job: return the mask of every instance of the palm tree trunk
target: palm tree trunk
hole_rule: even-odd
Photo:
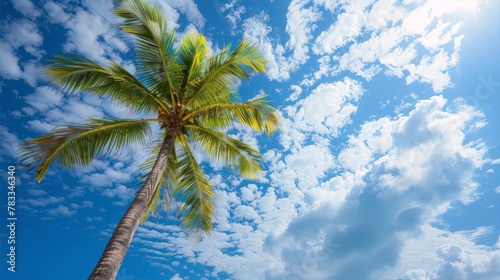
[[[158,157],[150,173],[142,187],[137,193],[134,199],[128,209],[119,222],[106,246],[100,259],[88,279],[91,280],[114,280],[125,256],[133,237],[142,217],[160,179],[166,166],[168,154],[173,143],[174,137],[168,132],[159,151]]]

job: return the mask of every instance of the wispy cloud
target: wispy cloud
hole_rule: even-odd
[[[2,39],[0,43],[0,56],[2,63],[0,66],[0,76],[6,79],[11,79],[15,80],[22,79],[31,86],[35,86],[39,76],[39,61],[44,53],[41,49],[43,38],[36,24],[32,21],[23,18],[23,20],[5,21],[0,25],[0,30],[2,33]],[[18,54],[21,48],[30,55],[22,58]]]
[[[12,2],[14,6],[14,8],[21,12],[24,16],[29,17],[39,17],[41,14],[39,10],[36,7],[31,0],[18,0]]]

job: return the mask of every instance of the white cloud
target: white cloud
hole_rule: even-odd
[[[83,103],[77,96],[70,98],[65,98],[64,104],[49,111],[44,113],[46,122],[60,124],[75,123],[83,121],[89,118],[97,118],[99,119],[104,117],[104,115],[102,107],[92,106],[87,103]]]
[[[56,3],[52,1],[47,1],[44,5],[43,7],[49,16],[50,20],[56,23],[57,23],[61,24],[66,22],[70,19],[70,15],[69,14],[65,12],[66,7],[61,3]]]
[[[371,6],[372,1],[358,1],[341,4],[341,9],[334,10],[338,15],[334,23],[321,32],[313,48],[314,53],[320,55],[330,54],[334,56],[330,65],[324,64],[320,65],[321,70],[317,72],[316,79],[322,75],[337,75],[346,70],[369,80],[382,71],[389,75],[406,78],[406,83],[421,82],[431,84],[434,91],[440,92],[452,85],[447,71],[458,64],[458,52],[463,35],[458,34],[462,23],[445,22],[440,17],[454,12],[461,5],[457,2],[445,4],[438,1],[427,1],[416,8],[410,3],[396,4],[396,0],[379,1]],[[342,48],[342,52],[336,52]]]
[[[263,57],[268,60],[266,75],[272,80],[283,81],[290,78],[290,73],[293,69],[293,67],[284,56],[285,48],[281,45],[279,43],[273,42],[269,35],[273,29],[266,23],[270,20],[268,15],[262,11],[259,15],[251,17],[245,20],[242,25],[243,31],[243,36],[257,43],[263,54]]]
[[[316,26],[314,23],[321,18],[321,14],[315,5],[309,5],[308,0],[297,0],[291,2],[288,8],[286,30],[289,36],[288,40],[284,46],[277,39],[271,39],[270,35],[273,30],[268,24],[270,20],[268,13],[262,12],[258,15],[245,19],[242,24],[243,32],[243,36],[252,40],[257,43],[263,52],[263,56],[268,60],[267,70],[266,74],[270,80],[285,81],[290,78],[291,73],[295,71],[309,59],[309,50],[308,43],[313,38],[312,33]],[[289,51],[292,54],[288,55]]]
[[[9,132],[9,130],[6,126],[0,125],[0,139],[3,139],[0,143],[0,154],[6,156],[8,156],[12,158],[17,158],[17,152],[21,143],[21,140],[13,133]]]
[[[366,123],[361,127],[360,131],[356,137],[351,136],[348,141],[348,146],[339,153],[338,158],[339,163],[346,169],[353,171],[359,170],[368,165],[373,160],[375,155],[379,155],[388,151],[393,144],[392,134],[393,130],[391,126],[395,125],[387,118],[381,118],[367,123]]]
[[[36,196],[42,196],[47,194],[47,192],[43,190],[30,188],[26,191],[31,195]]]
[[[316,43],[313,48],[314,52],[317,54],[333,53],[336,49],[348,43],[352,42],[355,37],[360,33],[361,28],[359,20],[360,16],[359,15],[343,13],[339,16],[335,25],[331,25],[328,29],[322,32],[317,39]]]
[[[333,83],[325,83],[318,86],[304,99],[298,102],[291,108],[287,108],[289,114],[293,116],[294,128],[308,132],[314,132],[321,135],[328,134],[335,137],[339,134],[339,129],[346,125],[350,120],[350,116],[355,112],[357,107],[349,103],[357,101],[363,93],[363,89],[359,83],[346,77],[344,80]]]
[[[176,274],[171,278],[169,279],[172,280],[182,280],[182,279],[178,273]]]
[[[51,215],[56,216],[64,216],[68,217],[72,216],[77,212],[74,210],[72,210],[66,206],[62,205],[57,206],[59,207],[53,209],[49,209],[47,212]]]
[[[438,229],[426,225],[421,228],[422,234],[416,238],[408,240],[401,251],[401,260],[395,267],[386,271],[385,276],[387,278],[401,277],[404,275],[410,279],[494,279],[499,272],[498,267],[494,264],[500,260],[500,251],[496,250],[496,246],[490,246],[478,245],[461,234]]]
[[[44,112],[53,107],[61,104],[62,95],[58,92],[54,91],[52,88],[45,86],[41,87],[38,87],[32,95],[28,95],[24,98],[27,103],[38,110]]]
[[[0,66],[0,74],[3,78],[16,80],[23,79],[31,86],[35,86],[39,75],[38,70],[38,61],[44,53],[40,48],[43,42],[43,38],[38,29],[37,25],[33,22],[26,20],[17,20],[10,22],[6,22],[0,25],[0,30],[2,33],[2,42],[0,42],[0,58],[3,62]],[[25,56],[21,60],[17,53],[21,47],[32,56]]]
[[[227,3],[223,5],[219,8],[220,13],[223,13],[227,11],[227,15],[225,17],[228,22],[229,22],[231,30],[231,33],[234,35],[238,32],[237,27],[238,25],[241,21],[241,16],[246,12],[246,8],[242,5],[236,5],[237,0],[234,0],[229,3]]]
[[[97,14],[92,14],[85,10],[81,9],[77,9],[72,17],[67,22],[63,23],[68,30],[67,35],[67,42],[64,46],[64,50],[67,52],[76,52],[90,59],[106,65],[109,58],[118,58],[118,56],[112,56],[114,51],[123,51],[126,49],[117,49],[117,46],[121,48],[122,44],[117,45],[115,42],[117,41],[115,32],[110,22]]]
[[[351,115],[355,113],[358,107],[354,104],[362,95],[364,91],[360,83],[348,78],[332,83],[324,83],[319,85],[303,99],[282,109],[283,115],[283,128],[280,137],[280,143],[287,152],[291,148],[300,150],[305,143],[312,141],[317,148],[322,151],[319,159],[329,155],[328,150],[329,140],[339,136],[342,128],[351,122]],[[330,159],[325,162],[332,162]],[[291,178],[287,181],[294,181]],[[292,186],[288,183],[288,188]]]
[[[262,192],[258,191],[258,187],[254,184],[249,184],[249,185],[240,189],[241,193],[241,199],[244,201],[252,201],[258,198],[260,198]]]
[[[205,19],[199,10],[197,5],[196,4],[193,0],[173,0],[168,2],[172,7],[178,10],[184,14],[185,14],[189,22],[194,24],[198,29],[202,29],[204,25]]]
[[[0,41],[0,59],[2,63],[0,67],[0,75],[4,78],[9,79],[13,79],[18,80],[22,75],[22,71],[19,65],[19,58],[14,52],[10,45]]]
[[[17,21],[10,22],[7,26],[2,25],[1,29],[4,33],[3,36],[4,40],[8,42],[12,47],[16,49],[22,47],[32,55],[36,57],[36,56],[40,56],[40,50],[35,50],[35,48],[40,47],[43,42],[43,38],[35,23],[27,20],[17,20]]]
[[[289,35],[289,39],[286,45],[288,48],[292,50],[292,59],[294,60],[294,64],[300,65],[306,62],[310,56],[308,54],[309,50],[309,42],[312,38],[311,32],[317,27],[314,23],[318,21],[321,17],[321,14],[315,6],[306,7],[309,1],[307,0],[294,0],[289,4],[287,14],[287,23],[286,30]]]
[[[98,188],[102,188],[110,186],[114,183],[122,183],[127,182],[131,180],[130,174],[121,170],[116,170],[112,168],[107,168],[101,173],[95,173],[87,174],[81,177],[80,183],[86,183],[90,184],[91,188],[95,189]],[[122,186],[118,186],[116,189],[112,190],[106,189],[107,193],[111,197],[113,197],[120,193],[121,194],[125,195],[126,190]]]
[[[26,122],[26,123],[31,130],[38,132],[44,133],[48,132],[54,128],[56,127],[56,125],[51,123],[43,122],[37,119],[33,120],[31,120]]]
[[[14,8],[21,12],[24,16],[29,17],[39,17],[41,13],[33,3],[31,0],[16,0],[11,2],[14,6]]]
[[[304,191],[320,184],[318,180],[324,176],[327,171],[335,167],[334,159],[329,149],[327,143],[318,145],[310,145],[304,146],[288,155],[285,156],[283,160],[278,161],[279,167],[274,170],[270,175],[270,177],[275,184],[279,185],[281,190],[285,192],[291,192],[297,187]]]
[[[297,85],[291,85],[290,88],[293,92],[290,95],[285,101],[296,101],[298,99],[302,92],[303,91],[301,87]]]
[[[234,218],[239,219],[249,220],[253,220],[260,221],[260,217],[253,207],[248,206],[244,205],[238,205],[234,210]]]
[[[395,120],[371,121],[364,124],[359,135],[352,138],[344,151],[356,159],[358,147],[364,146],[366,155],[361,161],[364,165],[351,168],[365,170],[357,175],[364,181],[350,190],[343,205],[336,205],[326,200],[300,215],[289,224],[284,232],[267,239],[267,245],[271,253],[282,262],[282,266],[269,268],[266,275],[270,279],[279,279],[293,276],[312,279],[352,278],[363,279],[382,277],[381,266],[395,266],[399,260],[399,254],[405,241],[419,235],[420,225],[445,211],[451,201],[460,200],[467,203],[478,185],[473,180],[475,170],[482,166],[483,149],[464,142],[464,130],[479,114],[463,108],[454,113],[444,110],[445,99],[438,96],[418,102],[413,111]],[[363,254],[359,253],[362,247]]]
[[[477,243],[483,238],[489,235],[493,232],[495,228],[492,226],[481,226],[477,228],[472,230],[467,230],[457,231],[456,233],[461,235],[473,242]]]
[[[36,207],[45,206],[51,204],[55,204],[64,201],[64,197],[57,197],[51,196],[48,196],[44,197],[40,197],[36,199],[22,199],[22,200],[23,203],[27,203],[31,205]]]
[[[115,197],[119,198],[124,202],[128,202],[135,194],[136,190],[127,187],[123,185],[119,185],[114,188],[115,189],[110,189],[108,188],[103,190],[102,193],[104,195],[112,198]]]

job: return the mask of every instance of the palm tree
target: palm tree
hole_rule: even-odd
[[[77,92],[89,93],[99,97],[107,97],[117,103],[126,105],[135,112],[155,117],[143,119],[90,119],[87,123],[67,125],[55,128],[42,137],[26,141],[21,148],[20,159],[28,171],[35,170],[35,179],[40,182],[53,162],[63,168],[76,168],[90,165],[97,156],[120,152],[125,147],[133,143],[145,143],[152,132],[151,123],[159,123],[161,137],[155,142],[150,159],[143,164],[143,168],[148,170],[142,178],[143,183],[128,209],[119,222],[89,279],[114,279],[124,258],[138,225],[162,205],[168,208],[178,204],[177,213],[182,225],[188,232],[202,235],[209,234],[213,229],[212,220],[215,216],[214,203],[214,189],[193,154],[193,143],[200,147],[212,160],[229,166],[244,177],[255,178],[261,170],[259,166],[260,154],[255,148],[224,133],[239,124],[258,132],[271,133],[279,126],[280,120],[273,107],[261,96],[246,102],[239,102],[236,88],[240,80],[248,78],[255,72],[264,72],[266,62],[261,53],[250,41],[243,40],[232,50],[230,45],[211,56],[205,37],[193,31],[183,37],[177,47],[174,46],[175,31],[169,28],[159,8],[143,0],[124,0],[113,10],[122,20],[119,27],[133,38],[137,73],[133,75],[117,63],[111,62],[105,67],[78,55],[58,56],[46,69],[46,77],[55,87],[70,94]]]

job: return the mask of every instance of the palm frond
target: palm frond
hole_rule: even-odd
[[[131,74],[117,63],[111,62],[108,70],[87,59],[77,55],[69,56],[55,55],[57,59],[50,61],[54,63],[45,69],[46,77],[54,84],[71,94],[80,91],[87,91],[98,96],[109,96],[114,101],[125,105],[139,112],[157,112],[159,108],[166,107],[166,104],[154,95]]]
[[[138,72],[142,82],[153,92],[160,95],[171,103],[175,102],[175,94],[178,90],[182,81],[182,67],[177,62],[177,53],[173,47],[175,35],[175,30],[168,28],[167,21],[163,17],[161,10],[147,1],[141,0],[124,0],[115,11],[115,14],[124,20],[119,25],[123,31],[135,36],[137,45],[136,47],[137,65]]]
[[[206,70],[206,66],[207,58],[209,51],[209,47],[207,46],[205,37],[199,33],[195,31],[191,31],[182,38],[180,45],[180,49],[179,54],[181,62],[185,66],[184,71],[183,77],[182,88],[181,92],[185,92],[187,90],[187,86],[194,80],[200,79]]]
[[[182,135],[180,138],[180,147],[178,155],[179,177],[179,185],[175,196],[182,204],[179,210],[179,216],[182,217],[182,224],[188,231],[196,233],[210,233],[213,229],[212,220],[215,216],[214,195],[213,187],[207,179],[203,170],[198,164],[190,149],[187,139]]]
[[[200,126],[196,125],[188,125],[188,130],[193,139],[199,141],[204,150],[214,161],[223,163],[230,166],[234,170],[243,176],[252,179],[257,177],[262,171],[259,166],[260,154],[255,148],[224,133]]]
[[[71,167],[71,168],[88,166],[97,155],[108,155],[112,153],[116,153],[132,143],[144,143],[152,131],[148,123],[155,120],[124,120],[110,119],[104,120],[90,119],[88,123],[55,128],[44,136],[27,141],[22,144],[20,152],[20,162],[26,167],[26,171],[36,169],[36,174],[35,179],[39,182],[42,180],[50,165],[54,162],[58,164],[62,167]]]
[[[199,123],[211,128],[224,128],[229,126],[236,122],[249,127],[256,131],[264,132],[268,135],[282,125],[280,119],[276,113],[276,109],[267,103],[265,99],[266,94],[245,103],[222,103],[204,106],[193,111],[185,116],[185,119],[195,119],[199,121]]]
[[[167,216],[175,200],[173,197],[174,191],[178,186],[177,158],[175,145],[172,145],[167,160],[166,166],[159,181],[152,198],[148,203],[146,210],[141,221],[143,224],[150,217],[158,214],[158,209],[162,207]],[[147,171],[144,175],[137,179],[137,183],[143,183],[144,181],[149,175],[155,163],[163,141],[155,141],[152,145],[148,152],[151,156],[140,166],[139,171]],[[161,139],[165,139],[165,131],[160,138]]]
[[[230,99],[222,94],[227,93],[235,93],[227,89],[233,88],[237,84],[240,79],[245,79],[255,72],[266,72],[265,64],[268,62],[263,58],[260,50],[248,40],[243,40],[232,52],[229,45],[218,53],[210,58],[208,64],[208,68],[202,79],[196,82],[196,84],[193,88],[193,92],[186,104],[187,107],[194,108],[210,104],[216,104]]]

